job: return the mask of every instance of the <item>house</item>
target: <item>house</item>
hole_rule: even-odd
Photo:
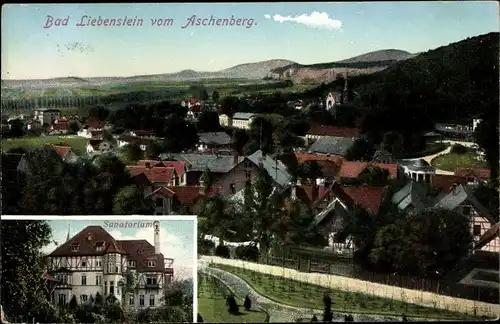
[[[189,99],[186,99],[181,102],[181,106],[184,107],[188,108],[187,117],[191,118],[195,118],[197,117],[203,112],[204,104],[202,101],[197,100],[193,98]]]
[[[435,128],[436,132],[448,137],[460,139],[471,140],[473,135],[473,126],[465,125],[460,125],[441,123],[436,123]],[[477,126],[479,124],[476,124],[476,128]]]
[[[440,192],[449,192],[450,188],[454,185],[458,185],[459,184],[463,185],[467,185],[467,179],[464,177],[453,175],[436,174],[431,177],[431,187],[438,190]]]
[[[482,236],[491,228],[496,224],[495,220],[486,207],[483,206],[474,196],[470,188],[461,184],[457,185],[453,185],[447,194],[440,198],[434,206],[434,208],[440,208],[455,211],[470,218],[470,226],[471,234],[473,235],[474,243],[477,244]]]
[[[120,148],[126,145],[134,144],[139,146],[141,150],[145,151],[150,143],[151,143],[151,139],[129,135],[122,135],[118,137],[117,143],[119,148]]]
[[[347,152],[349,148],[354,144],[355,138],[336,137],[328,136],[322,136],[313,143],[308,149],[308,153],[330,155],[334,155],[343,157]]]
[[[314,204],[317,211],[319,211],[315,217],[314,223],[328,239],[329,246],[339,248],[343,250],[346,248],[353,249],[352,243],[345,241],[342,242],[335,238],[336,234],[342,227],[342,220],[351,214],[355,206],[359,206],[363,208],[375,217],[378,213],[387,193],[387,187],[350,186],[342,185],[335,181],[318,200]]]
[[[330,92],[326,95],[325,102],[325,109],[332,112],[335,112],[336,108],[336,106],[340,104],[340,96],[339,94],[335,94],[331,92]]]
[[[477,185],[486,183],[490,180],[491,176],[491,172],[490,169],[486,168],[459,168],[455,170],[454,175],[460,177],[464,177],[466,180],[468,185]]]
[[[253,113],[249,113],[237,112],[231,117],[227,115],[223,114],[219,116],[219,122],[221,126],[225,126],[237,128],[242,129],[250,129],[250,127],[253,121],[258,115],[258,114]]]
[[[160,187],[155,189],[148,195],[145,196],[154,201],[156,215],[183,214],[197,214],[200,212],[202,203],[205,197],[211,197],[219,194],[219,189],[215,187],[207,186],[202,179],[199,186],[176,186]]]
[[[292,179],[292,175],[288,171],[288,167],[279,160],[274,158],[269,155],[265,154],[260,150],[258,150],[251,155],[247,157],[247,163],[248,169],[253,170],[254,174],[260,167],[265,169],[270,177],[277,186],[284,188],[290,185]],[[252,179],[252,176],[249,176],[248,179]]]
[[[71,163],[78,161],[78,157],[72,150],[70,146],[58,145],[51,145],[50,147],[54,149],[64,162]]]
[[[146,160],[143,165],[136,165],[126,166],[126,168],[130,173],[132,177],[134,177],[140,174],[144,174],[149,181],[153,187],[166,186],[179,186],[179,177],[174,167],[167,167],[162,164],[154,163],[149,162]]]
[[[247,180],[254,174],[256,174],[256,168],[252,163],[248,161],[243,157],[235,155],[229,156],[214,154],[163,154],[159,156],[166,165],[176,161],[185,163],[186,170],[186,186],[198,186],[200,178],[204,173],[208,173],[211,178],[207,181],[213,187],[220,188],[221,195],[230,195],[244,187]]]
[[[430,183],[432,177],[435,173],[435,168],[428,163],[428,162],[423,159],[414,159],[412,160],[402,160],[398,161],[398,165],[402,170],[405,176],[413,181],[418,181],[416,182],[422,181]]]
[[[388,152],[384,150],[376,150],[372,158],[372,162],[379,163],[387,163],[389,164],[394,163],[396,162],[391,153]]]
[[[482,122],[482,119],[473,119],[472,122],[472,131],[474,132],[479,124]]]
[[[43,108],[39,109],[35,109],[34,119],[36,119],[43,125],[52,125],[55,120],[58,119],[61,115],[61,111],[56,109],[46,109]]]
[[[26,124],[27,131],[28,130],[34,130],[39,129],[43,126],[42,125],[39,120],[35,119],[30,119]]]
[[[95,138],[101,136],[106,127],[106,122],[104,121],[99,120],[95,118],[89,118],[77,134],[79,136],[87,138]]]
[[[364,162],[354,161],[343,161],[340,167],[340,171],[338,175],[339,178],[358,178],[363,174],[370,171],[370,169],[376,167],[387,170],[389,179],[398,179],[398,165],[394,163],[395,164],[381,163]]]
[[[323,137],[327,136],[345,138],[352,138],[356,139],[360,137],[360,131],[356,128],[339,127],[326,125],[312,124],[310,128],[307,132],[305,136],[305,140],[316,140]]]
[[[207,132],[203,133],[198,133],[199,140],[198,147],[198,151],[202,152],[213,149],[221,149],[229,148],[233,141],[231,137],[225,132]]]
[[[69,130],[68,127],[68,122],[59,122],[51,125],[49,129],[49,134],[52,135],[63,135],[67,134]]]
[[[123,303],[122,307],[131,309],[135,311],[162,305],[162,298],[167,285],[173,281],[173,259],[164,257],[160,248],[160,223],[156,220],[152,225],[151,231],[154,231],[154,246],[145,240],[115,240],[102,226],[88,226],[74,236],[66,240],[66,242],[56,248],[49,256],[49,273],[58,281],[53,293],[52,300],[60,306],[66,306],[74,295],[79,303],[84,303],[98,293],[103,296],[114,295],[119,302]],[[124,296],[123,285],[130,273],[137,276],[137,286],[133,292]]]
[[[392,203],[397,206],[398,210],[407,213],[416,213],[420,212],[429,207],[432,203],[432,198],[428,196],[428,191],[426,187],[420,182],[416,182],[410,181],[401,189],[394,194],[391,198]]]
[[[100,139],[89,139],[87,143],[86,148],[86,152],[90,154],[93,153],[103,153],[108,152],[112,150],[112,145],[110,142]]]

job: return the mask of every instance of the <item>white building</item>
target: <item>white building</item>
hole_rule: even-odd
[[[472,130],[474,132],[479,124],[482,122],[482,119],[473,119],[473,123]]]
[[[223,114],[219,116],[219,122],[221,126],[225,126],[237,128],[242,129],[250,129],[250,127],[253,121],[258,115],[259,114],[237,112],[231,117],[227,115]]]
[[[402,168],[404,175],[413,181],[420,182],[425,182],[429,183],[432,177],[435,173],[435,168],[429,164],[429,163],[422,159],[416,159],[412,160],[402,160],[398,162],[398,167]]]
[[[54,121],[58,119],[61,115],[61,111],[56,109],[36,109],[35,112],[34,118],[38,120],[42,125],[47,124],[52,125]]]
[[[160,223],[156,221],[149,224],[154,232],[154,246],[145,240],[116,240],[103,228],[99,226],[88,226],[69,240],[69,234],[67,241],[50,254],[49,272],[58,282],[52,294],[52,299],[54,303],[62,306],[70,302],[74,295],[80,304],[89,301],[91,295],[94,299],[97,293],[106,298],[112,295],[125,307],[137,310],[161,305],[161,299],[164,294],[165,285],[169,284],[173,278],[173,259],[164,258],[160,250]],[[136,277],[136,284],[134,288],[130,283],[130,277]],[[127,291],[126,287],[131,287],[134,291]]]

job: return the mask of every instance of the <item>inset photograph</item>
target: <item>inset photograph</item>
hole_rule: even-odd
[[[2,323],[137,323],[166,322],[192,322],[195,309],[193,295],[196,270],[196,216],[174,216],[149,218],[145,216],[123,216],[97,217],[87,216],[45,217],[29,220],[2,219]]]

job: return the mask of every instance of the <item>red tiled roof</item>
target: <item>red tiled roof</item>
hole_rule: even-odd
[[[68,128],[68,123],[66,122],[57,122],[59,123],[54,123],[52,126],[52,130],[54,131],[58,131],[67,130]]]
[[[68,241],[63,244],[50,254],[51,257],[67,256],[90,255],[102,255],[105,251],[96,251],[96,243],[101,242],[108,243],[115,240],[106,230],[100,226],[88,226],[85,228],[74,236]],[[79,252],[71,252],[71,246],[76,243],[79,245]],[[91,240],[89,240],[89,233],[91,237]]]
[[[183,205],[186,205],[194,203],[198,200],[204,196],[200,192],[200,186],[170,186],[166,188],[176,193],[174,194],[179,203]],[[212,187],[208,187],[206,190],[206,195],[210,197],[218,194],[220,189]]]
[[[319,160],[321,161],[316,161],[321,168],[322,174],[326,177],[332,177],[337,175],[339,171],[340,167],[338,163],[328,160]]]
[[[147,197],[157,194],[167,198],[172,198],[175,196],[175,192],[171,190],[166,187],[159,187],[152,191]]]
[[[342,186],[343,191],[350,197],[355,204],[359,205],[374,214],[377,214],[384,198],[384,196],[387,190],[387,187],[379,187],[357,186]]]
[[[164,258],[164,254],[160,254],[156,255],[155,252],[154,246],[145,240],[118,240],[117,243],[128,253],[127,260],[136,261],[136,269],[144,272],[148,271],[155,272],[165,272]],[[148,267],[148,261],[155,261],[155,267]]]
[[[489,180],[491,177],[491,173],[490,169],[486,168],[459,168],[457,169],[456,169],[454,174],[457,176],[467,177],[468,176],[474,176],[482,180]]]
[[[342,157],[338,156],[331,156],[314,154],[306,153],[295,153],[296,158],[299,163],[303,163],[309,161],[329,161],[337,163],[339,166],[342,162]]]
[[[356,128],[351,128],[331,126],[326,125],[312,124],[307,134],[311,135],[326,136],[340,137],[349,138],[356,138],[360,136],[360,131]]]
[[[115,240],[112,240],[108,245],[106,249],[105,248],[105,253],[114,253],[127,254],[127,252],[122,249],[117,243]]]
[[[172,167],[175,168],[176,171],[179,176],[180,176],[185,173],[186,167],[186,162],[182,161],[162,161],[163,164],[168,167]]]
[[[141,173],[145,174],[148,179],[152,183],[162,183],[167,184],[172,182],[176,173],[175,169],[171,167],[154,167],[132,166],[127,166],[127,170],[130,172],[133,177]]]
[[[57,153],[61,158],[65,158],[63,157],[70,152],[71,152],[71,147],[69,146],[55,145],[51,145],[51,146]]]
[[[431,179],[431,183],[432,187],[442,190],[446,190],[447,191],[451,188],[453,184],[460,184],[464,185],[468,184],[466,178],[461,176],[452,175],[434,174]]]
[[[390,177],[395,178],[397,177],[397,164],[376,163],[370,162],[348,161],[343,161],[340,169],[339,176],[345,178],[357,178],[366,168],[371,167],[377,167],[388,170]]]
[[[86,122],[86,126],[91,129],[103,129],[106,123],[105,121],[102,121],[95,118],[89,118]]]

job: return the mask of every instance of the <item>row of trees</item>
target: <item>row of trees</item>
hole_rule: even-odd
[[[48,265],[48,258],[41,250],[52,241],[51,228],[47,222],[34,220],[18,221],[9,220],[2,223],[2,288],[1,293],[3,309],[11,322],[71,323],[105,323],[192,322],[192,307],[193,301],[192,290],[186,289],[183,282],[174,282],[166,291],[162,301],[164,306],[153,309],[146,309],[137,313],[121,307],[120,302],[113,296],[104,297],[98,293],[95,297],[91,296],[87,302],[78,304],[74,295],[67,305],[56,306],[50,302],[50,289],[43,276]]]
[[[111,155],[103,155],[94,159],[83,159],[78,163],[65,163],[52,148],[39,148],[27,151],[20,149],[13,149],[8,153],[24,153],[27,168],[24,172],[16,169],[17,165],[9,166],[10,161],[17,163],[16,157],[8,154],[2,154],[2,163],[7,167],[2,168],[2,214],[43,215],[98,215],[121,214],[153,214],[153,207],[149,200],[144,199],[142,191],[133,182],[125,166],[118,158]]]

